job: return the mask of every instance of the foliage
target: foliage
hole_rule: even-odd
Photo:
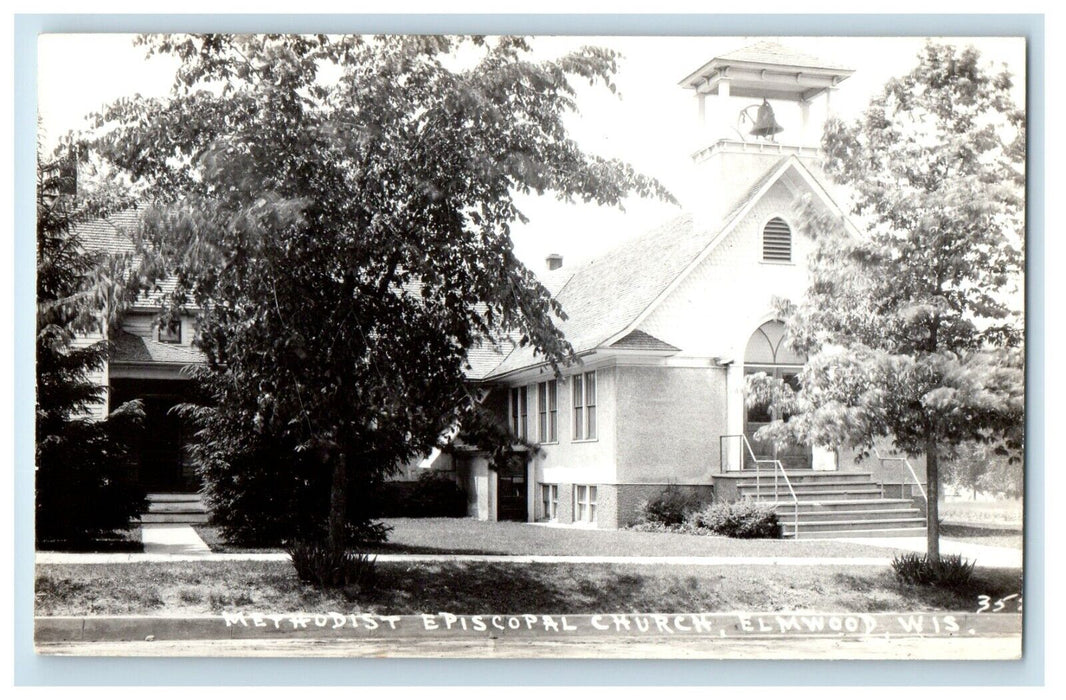
[[[709,530],[717,534],[738,538],[750,539],[755,538],[780,538],[781,532],[775,508],[771,505],[763,504],[748,500],[713,503],[690,514],[687,521],[692,528]]]
[[[810,356],[797,391],[761,375],[750,380],[751,401],[770,401],[789,421],[775,421],[756,437],[781,443],[805,442],[834,447],[849,443],[867,451],[879,437],[890,437],[897,450],[912,455],[924,454],[930,495],[928,553],[938,555],[936,508],[940,459],[964,441],[1000,445],[1016,458],[1022,443],[1024,404],[1023,358],[1020,312],[1012,298],[1022,274],[1024,114],[1010,103],[1011,77],[985,71],[976,52],[929,43],[912,73],[890,81],[853,125],[831,120],[825,130],[826,174],[853,192],[852,214],[869,228],[865,235],[851,236],[842,221],[807,202],[805,231],[815,240],[807,295],[798,305],[782,304],[792,346]]]
[[[146,510],[146,501],[130,459],[129,447],[144,414],[138,401],[118,406],[106,420],[93,420],[89,413],[103,401],[103,386],[90,375],[101,370],[107,357],[107,342],[102,337],[107,316],[106,301],[114,296],[117,280],[100,274],[108,261],[84,251],[74,231],[76,224],[106,212],[105,199],[64,193],[61,179],[76,170],[57,167],[40,158],[37,173],[36,456],[36,540],[38,547],[81,545],[130,527],[130,521]],[[95,343],[86,340],[92,332],[102,336]]]
[[[206,356],[212,408],[202,411],[201,452],[229,461],[237,448],[250,455],[280,444],[296,469],[305,458],[330,474],[328,506],[314,511],[334,547],[341,547],[351,485],[374,485],[399,465],[438,446],[455,427],[477,417],[478,398],[463,380],[467,353],[478,344],[508,337],[537,349],[553,367],[570,359],[572,351],[553,321],[562,310],[513,252],[509,234],[512,223],[523,219],[512,194],[553,191],[559,198],[619,206],[629,194],[667,196],[660,186],[621,163],[585,154],[565,135],[564,115],[575,108],[573,80],[611,85],[616,56],[590,47],[545,64],[528,61],[525,40],[429,36],[357,37],[252,35],[164,36],[143,38],[151,53],[175,54],[182,61],[169,99],[122,99],[100,113],[94,148],[129,176],[150,203],[143,222],[147,270],[177,277],[171,307],[192,301],[200,308],[198,344]],[[233,484],[241,489],[242,475],[233,467]]]
[[[977,443],[964,443],[954,450],[944,463],[944,480],[959,490],[972,492],[975,496],[979,492],[1010,498],[1016,498],[1023,495],[1024,487],[1024,475],[1021,462],[1012,462],[1006,455],[998,453],[994,445]]]
[[[701,505],[696,495],[671,483],[654,497],[641,503],[638,507],[638,517],[641,522],[652,523],[657,523],[667,526],[676,526],[681,525],[689,514]]]
[[[467,494],[453,479],[447,475],[432,471],[426,471],[419,475],[418,479],[412,482],[390,481],[383,483],[375,496],[373,507],[376,517],[409,517],[418,518],[441,517],[463,517],[467,515]]]
[[[962,589],[969,585],[973,577],[975,562],[965,560],[959,555],[949,555],[935,559],[923,554],[913,553],[904,553],[894,557],[891,566],[899,582],[904,584],[935,587],[955,591]]]
[[[296,542],[289,546],[287,550],[291,558],[299,580],[320,587],[330,588],[353,587],[362,592],[372,590],[376,585],[376,558],[365,554],[340,551],[314,542]]]

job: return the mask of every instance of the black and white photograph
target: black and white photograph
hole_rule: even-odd
[[[1020,36],[936,36],[698,36],[223,33],[42,33],[37,40],[33,639],[36,653],[47,656],[920,660],[1019,660],[1023,655],[1026,448],[1027,38]]]

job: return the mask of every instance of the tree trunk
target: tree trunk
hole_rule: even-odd
[[[334,454],[330,498],[330,505],[328,523],[327,543],[331,552],[342,553],[346,550],[345,532],[347,505],[347,480],[346,455],[339,451]]]
[[[925,450],[926,454],[927,498],[927,557],[933,561],[939,561],[939,517],[938,513],[939,483],[937,445],[934,439],[930,438],[926,440]]]

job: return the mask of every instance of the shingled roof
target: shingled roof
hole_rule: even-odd
[[[86,252],[102,252],[112,254],[129,254],[134,256],[135,265],[140,263],[137,248],[134,242],[140,222],[141,212],[135,209],[129,209],[111,215],[105,218],[80,223],[72,230]],[[172,277],[160,281],[149,291],[141,294],[132,306],[139,308],[158,308],[165,295],[173,293],[176,288],[176,279]]]
[[[782,165],[794,157],[786,156],[777,161],[737,198],[717,226],[699,227],[695,217],[689,214],[679,216],[662,226],[627,242],[576,269],[556,297],[569,318],[557,324],[578,354],[596,349],[627,328],[662,295],[746,208],[770,182],[784,171]],[[528,346],[515,349],[485,377],[489,379],[543,363],[543,359]],[[617,346],[630,349],[679,350],[654,337],[634,330],[617,343],[628,342]]]
[[[114,339],[113,352],[109,361],[118,364],[141,364],[158,363],[176,365],[184,365],[201,363],[205,360],[203,354],[194,346],[160,342],[153,339],[132,334],[121,330]]]

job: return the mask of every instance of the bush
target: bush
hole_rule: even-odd
[[[927,554],[905,553],[894,557],[891,565],[896,576],[900,583],[905,584],[936,587],[956,591],[965,587],[971,582],[976,562],[964,560],[960,555],[949,555],[940,557],[939,561],[930,560]]]
[[[375,517],[465,517],[467,513],[467,494],[449,475],[431,471],[421,473],[417,480],[412,482],[396,481],[383,483],[377,491],[374,509]]]
[[[339,553],[322,544],[301,541],[290,544],[287,548],[299,580],[317,587],[328,587],[332,588],[353,586],[362,591],[373,589],[376,583],[376,559],[361,553],[344,552]]]
[[[742,501],[711,504],[690,514],[685,523],[692,530],[709,530],[718,534],[736,538],[780,538],[780,529],[776,512],[772,505],[762,504],[751,501]]]
[[[669,485],[653,498],[641,503],[638,508],[638,518],[643,523],[650,523],[673,527],[681,526],[686,521],[686,517],[700,507],[700,501],[694,494],[675,485]]]

